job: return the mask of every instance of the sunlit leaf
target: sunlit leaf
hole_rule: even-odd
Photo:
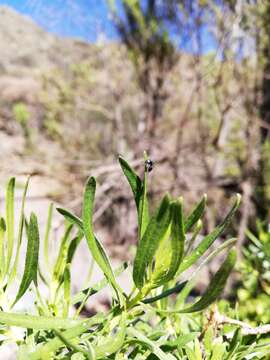
[[[45,233],[44,240],[44,258],[47,266],[49,267],[49,239],[52,223],[53,205],[52,203],[51,203],[48,210],[48,215],[47,220]]]
[[[87,242],[93,257],[97,263],[101,268],[112,284],[115,288],[119,288],[116,282],[113,278],[111,267],[109,260],[100,242],[95,236],[93,232],[92,226],[91,213],[88,215],[87,220],[88,224],[90,221],[90,232],[88,232],[88,236]],[[78,217],[69,212],[67,209],[57,208],[57,211],[65,217],[65,219],[71,223],[76,225],[79,229],[86,236],[84,229],[83,221]],[[70,255],[76,245],[76,243],[81,241],[78,239],[73,242],[71,249]],[[93,248],[95,253],[95,257],[90,247],[93,243],[93,237],[96,245],[93,246]],[[89,180],[93,179],[92,182],[94,181],[94,178],[90,178]],[[94,192],[92,196],[94,196],[95,190]],[[80,238],[80,234],[77,236]],[[94,185],[95,188],[95,183],[93,183]],[[92,213],[93,208],[91,209]]]
[[[94,346],[94,350],[96,357],[96,359],[100,359],[108,356],[115,353],[116,352],[121,348],[124,342],[126,334],[126,319],[127,315],[123,310],[120,320],[119,324],[119,328],[116,334],[115,334],[108,340],[102,343],[95,347]]]
[[[2,278],[4,276],[5,268],[5,258],[4,243],[6,228],[6,226],[5,219],[1,217],[0,220],[0,257],[1,261],[0,262],[0,266],[1,271],[0,273]]]
[[[75,254],[76,251],[83,237],[83,233],[80,231],[76,237],[72,239],[69,245],[67,252],[67,263],[71,263]]]
[[[53,270],[53,278],[59,281],[62,277],[66,264],[67,259],[68,243],[70,235],[72,230],[73,224],[69,224],[69,225],[66,229],[64,234],[61,240],[56,261]]]
[[[23,195],[22,197],[22,201],[20,213],[19,226],[16,253],[14,263],[13,265],[11,274],[8,280],[8,285],[10,285],[15,277],[17,272],[20,254],[20,250],[22,242],[24,225],[25,223],[25,217],[24,212],[26,196],[30,179],[30,176],[29,176],[24,187]]]
[[[7,245],[6,266],[6,273],[8,272],[12,257],[14,245],[14,194],[15,182],[15,178],[11,178],[8,183],[6,191],[6,223],[7,241]]]
[[[198,332],[190,332],[192,333],[180,335],[177,339],[168,341],[165,344],[165,345],[173,348],[175,347],[180,348],[184,346],[195,339],[196,338],[201,334]]]
[[[214,276],[206,290],[200,300],[191,306],[185,309],[180,310],[179,312],[184,313],[190,313],[199,311],[203,310],[213,303],[219,297],[223,290],[226,284],[228,278],[235,264],[236,260],[236,250],[231,250],[223,263],[219,269]]]
[[[83,323],[83,321],[81,320],[67,319],[54,317],[38,316],[26,314],[12,313],[0,311],[0,323],[8,326],[12,326],[21,327],[27,329],[59,329],[57,328],[66,329],[73,328]]]
[[[93,257],[96,262],[100,267],[112,285],[116,289],[120,289],[116,281],[108,258],[101,244],[97,240],[94,234],[92,220],[93,216],[94,196],[95,198],[96,183],[95,179],[92,177],[88,179],[85,188],[83,206],[82,216],[83,222],[83,229],[87,242],[89,248]]]
[[[207,199],[206,193],[198,204],[192,211],[188,216],[185,222],[185,232],[186,232],[190,231],[193,226],[197,223],[200,218],[201,220],[202,215],[203,215]]]
[[[150,298],[145,299],[142,301],[145,305],[146,304],[152,303],[167,297],[171,295],[179,292],[184,288],[187,283],[187,281],[185,281],[178,284],[177,284],[172,288],[166,290],[158,295],[155,296]]]
[[[143,182],[140,178],[127,162],[121,157],[119,157],[119,162],[124,174],[126,177],[133,193],[137,209],[138,217],[139,235],[139,239],[141,239],[145,231],[149,221],[149,209],[147,197],[147,179],[148,175],[146,171],[144,173],[144,177]]]
[[[182,203],[182,199],[180,199],[171,203],[171,211],[172,221],[170,229],[168,238],[164,239],[155,257],[155,268],[153,272],[152,277],[155,286],[159,286],[166,283],[172,279],[177,272],[181,262],[184,252],[185,237],[184,226]]]
[[[184,271],[190,267],[192,265],[206,252],[213,243],[223,232],[230,222],[233,216],[238,208],[240,204],[241,197],[238,193],[236,200],[231,209],[221,224],[214,229],[209,235],[205,236],[198,246],[192,251],[190,255],[186,256],[180,266],[178,273],[180,273]]]
[[[227,240],[212,251],[199,265],[193,272],[192,275],[186,283],[185,287],[183,289],[177,297],[176,308],[183,305],[185,300],[188,296],[191,291],[195,286],[198,280],[203,267],[207,265],[212,260],[217,257],[219,253],[220,253],[226,249],[229,249],[236,244],[236,240],[237,239],[234,238]]]
[[[152,341],[149,339],[143,334],[134,328],[128,328],[127,333],[132,337],[139,340],[139,342],[143,344],[148,348],[150,348],[153,353],[155,354],[158,359],[163,360],[176,360],[176,358],[171,354],[166,353],[153,341]]]
[[[134,196],[135,201],[137,208],[138,212],[139,211],[139,207],[140,199],[142,195],[143,184],[140,178],[125,160],[121,157],[119,157],[119,162],[124,174],[126,177],[129,183]]]
[[[167,194],[163,199],[158,209],[151,219],[148,225],[143,237],[138,245],[137,251],[134,264],[133,275],[133,279],[135,284],[138,288],[142,288],[144,284],[146,273],[147,266],[151,263],[160,243],[167,231],[171,221],[170,200]]]
[[[86,302],[89,297],[95,294],[104,288],[108,285],[108,281],[107,278],[105,278],[90,287],[83,290],[78,293],[73,297],[72,302],[73,305],[77,304],[81,302]],[[127,263],[123,263],[120,267],[115,270],[114,271],[115,277],[119,276],[128,266],[128,264]]]
[[[13,305],[22,297],[27,290],[30,285],[32,281],[37,285],[38,258],[39,254],[39,232],[37,220],[35,213],[31,213],[30,220],[27,230],[27,236],[28,240],[24,271],[19,290],[16,297]]]

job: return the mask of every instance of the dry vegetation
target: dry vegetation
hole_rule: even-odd
[[[101,227],[109,229],[108,242],[114,241],[121,245],[135,240],[135,225],[128,218],[123,218],[123,223],[128,224],[126,233],[116,219],[130,213],[130,201],[123,193],[124,182],[119,183],[119,170],[114,165],[117,154],[126,155],[140,172],[144,170],[140,160],[143,150],[147,149],[155,162],[155,178],[150,196],[156,199],[159,193],[168,190],[178,194],[179,188],[187,200],[188,209],[199,195],[208,192],[210,205],[224,204],[211,207],[206,216],[207,230],[212,229],[225,210],[228,196],[235,192],[243,193],[245,206],[242,211],[239,230],[241,243],[244,230],[257,205],[252,200],[257,173],[260,169],[260,124],[257,113],[254,109],[254,89],[259,74],[254,71],[256,64],[252,56],[241,61],[233,61],[225,37],[220,37],[224,54],[228,56],[228,61],[219,61],[220,54],[194,55],[178,52],[174,55],[171,65],[163,65],[161,75],[158,62],[146,63],[148,78],[141,78],[150,84],[148,88],[142,87],[129,53],[123,44],[105,44],[89,45],[76,41],[59,39],[41,30],[29,20],[18,15],[8,8],[2,7],[0,12],[1,24],[8,24],[1,28],[1,43],[5,51],[1,56],[0,95],[1,106],[0,113],[1,135],[3,147],[1,152],[2,174],[31,173],[42,177],[43,181],[55,179],[59,186],[52,188],[50,180],[45,195],[61,201],[77,212],[80,208],[77,196],[88,173],[96,175],[101,184],[106,180],[98,195],[99,207],[97,218],[105,214]],[[15,46],[19,51],[14,52]]]

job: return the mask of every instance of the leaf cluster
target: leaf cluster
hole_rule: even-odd
[[[243,357],[229,357],[228,347],[233,345],[220,343],[220,338],[214,341],[215,347],[203,350],[200,344],[200,337],[206,337],[202,328],[202,322],[198,322],[200,312],[206,309],[219,298],[236,261],[236,254],[234,249],[235,239],[229,239],[214,247],[212,246],[229,224],[240,203],[240,196],[237,195],[232,207],[221,223],[209,234],[202,236],[198,235],[202,229],[202,218],[206,204],[206,195],[202,198],[190,213],[186,215],[184,209],[184,202],[181,197],[174,199],[168,194],[163,197],[155,210],[150,213],[147,193],[149,170],[145,167],[142,179],[126,161],[120,156],[119,162],[133,194],[137,210],[138,226],[138,245],[133,265],[123,264],[119,269],[113,269],[106,251],[94,231],[93,219],[96,184],[95,178],[91,177],[86,181],[81,217],[76,216],[66,209],[58,208],[58,212],[65,218],[65,226],[56,257],[52,259],[49,251],[53,213],[53,205],[49,208],[47,225],[42,244],[37,219],[33,213],[27,221],[24,211],[24,206],[28,181],[25,188],[22,204],[17,243],[14,234],[14,196],[15,180],[11,179],[7,185],[6,206],[6,217],[0,220],[0,248],[2,252],[1,275],[1,304],[0,319],[4,341],[10,341],[11,326],[21,327],[25,332],[24,337],[16,339],[19,346],[19,359],[62,359],[66,358],[77,359],[195,359],[203,357],[207,351],[212,354],[209,358],[222,359],[239,359]],[[80,243],[85,239],[94,262],[104,274],[104,279],[73,294],[71,283],[72,279],[71,272],[73,257]],[[112,298],[111,307],[106,314],[101,313],[88,318],[83,318],[79,315],[90,297],[108,285],[112,288]],[[197,300],[192,295],[192,291],[201,273],[202,268],[220,253],[226,251],[227,255],[202,295]],[[13,308],[31,288],[35,296],[35,314],[14,313]],[[116,278],[124,271],[132,273],[134,287],[130,294],[125,294]],[[23,275],[18,274],[18,265],[24,231],[27,238],[27,249]],[[8,285],[19,277],[21,277],[17,295],[9,301]],[[44,284],[48,290],[48,296],[41,293],[41,288]],[[211,356],[215,354],[225,354],[227,350],[227,357]]]

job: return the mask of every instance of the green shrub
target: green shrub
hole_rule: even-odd
[[[239,205],[240,199],[238,194],[231,209],[220,225],[198,242],[197,238],[202,226],[202,218],[206,203],[206,196],[202,198],[189,215],[184,215],[182,198],[172,199],[170,195],[166,194],[155,211],[150,215],[147,197],[147,181],[150,169],[146,165],[143,180],[139,177],[124,159],[120,158],[120,164],[133,193],[138,215],[138,244],[134,264],[127,267],[132,271],[134,287],[130,294],[125,294],[116,279],[121,272],[126,271],[127,265],[123,264],[119,269],[113,270],[106,252],[94,232],[92,220],[96,187],[96,181],[92,176],[86,183],[83,200],[82,214],[81,219],[64,209],[58,209],[66,221],[64,232],[59,244],[58,255],[53,263],[48,253],[53,210],[50,206],[45,236],[40,252],[40,238],[37,217],[33,212],[28,220],[25,216],[24,207],[28,181],[24,191],[17,237],[14,228],[14,200],[15,178],[9,181],[6,194],[6,215],[0,219],[0,248],[2,261],[0,267],[1,308],[0,315],[2,342],[16,341],[19,347],[18,359],[169,359],[198,359],[202,357],[197,333],[201,325],[198,314],[218,299],[235,264],[236,256],[234,248],[235,239],[229,239],[206,254],[210,247],[226,228]],[[72,261],[78,245],[85,238],[91,255],[104,274],[103,280],[75,294],[71,294],[71,274]],[[224,250],[228,250],[225,259],[201,297],[186,304],[186,300],[195,284],[202,267]],[[80,313],[89,298],[108,284],[112,290],[111,308],[106,314],[100,313],[89,318],[80,318]],[[13,308],[31,288],[35,296],[35,309],[32,314],[16,313]],[[23,275],[18,274],[18,264],[21,257],[21,247],[24,231],[27,238],[27,248]],[[16,296],[12,295],[10,288],[19,276],[20,280]],[[219,345],[219,339],[213,353],[225,353],[226,343]],[[13,326],[21,327],[24,331],[24,336],[19,337],[11,331]],[[40,293],[41,282],[48,287],[48,295]],[[71,311],[75,304],[80,305],[73,316]],[[191,267],[194,271],[187,278],[186,271]],[[213,360],[223,357],[214,356]]]
[[[16,121],[21,127],[28,146],[32,145],[31,144],[31,138],[32,136],[31,131],[29,126],[29,122],[31,114],[30,113],[27,107],[27,105],[21,102],[17,102],[19,103],[15,103],[13,107],[13,114]]]
[[[241,285],[237,292],[238,298],[239,299],[238,312],[241,319],[250,321],[256,324],[270,322],[270,315],[269,311],[270,305],[270,232],[259,222],[257,222],[257,231],[258,235],[256,236],[248,230],[246,231],[249,241],[248,245],[243,250],[244,257],[238,267],[239,272],[241,276]]]

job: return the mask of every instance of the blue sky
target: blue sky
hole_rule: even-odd
[[[95,42],[100,34],[104,35],[109,39],[116,39],[117,35],[109,18],[109,14],[106,2],[108,0],[0,0],[0,5],[8,5],[21,13],[29,16],[44,29],[62,36],[81,38],[82,39],[91,42]],[[202,28],[203,40],[203,53],[215,50],[215,43],[207,28]],[[178,35],[174,37],[180,48],[188,52],[193,52],[192,42],[189,34],[186,38],[183,34],[180,40]]]
[[[116,35],[114,29],[109,19],[108,10],[106,4],[106,0],[0,0],[0,5],[8,5],[21,13],[29,16],[44,29],[62,36],[78,37],[91,42],[97,40],[97,34],[104,33],[108,37],[113,39]]]

